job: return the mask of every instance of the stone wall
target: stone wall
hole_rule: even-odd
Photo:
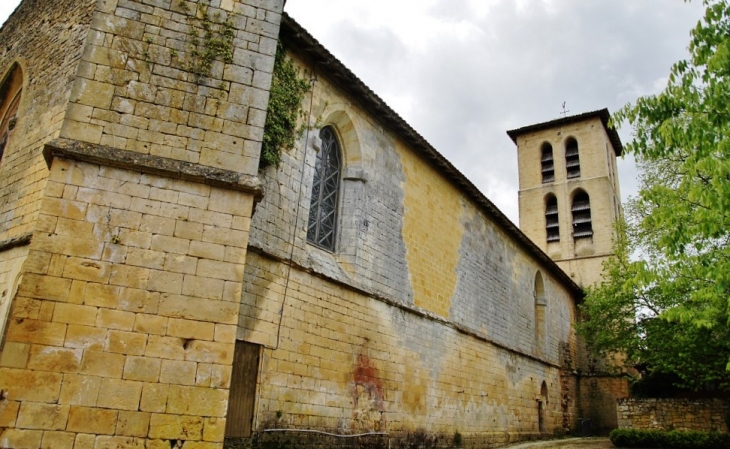
[[[60,137],[104,145],[135,152],[173,159],[255,175],[258,167],[259,147],[262,137],[281,14],[281,1],[257,0],[240,1],[226,0],[205,1],[177,0],[141,1],[105,0],[100,2],[93,19],[77,77],[74,82],[67,114]],[[229,58],[219,57],[206,69],[203,63],[213,41],[223,42]],[[226,41],[226,33],[233,33],[232,41]],[[205,29],[211,30],[211,36],[205,39]]]
[[[588,375],[580,379],[579,384],[580,393],[579,396],[580,402],[581,418],[589,419],[591,431],[595,434],[606,434],[618,426],[616,419],[615,406],[617,398],[625,398],[629,396],[628,383],[624,376],[601,375]]]
[[[32,159],[36,171],[16,174],[36,183],[35,216],[25,215],[30,233],[16,293],[12,301],[0,364],[0,447],[116,448],[181,446],[208,449],[222,447],[249,229],[254,200],[262,194],[256,175],[265,108],[283,0],[218,1],[136,0],[102,0],[91,2],[58,2],[58,21],[85,5],[85,30],[72,45],[54,46],[32,33],[24,33],[25,26],[47,31],[43,22],[57,16],[27,0],[3,30],[12,40],[27,36],[36,39],[16,48],[20,58],[33,56],[42,68],[44,59],[76,63],[66,73],[64,65],[47,73],[64,88],[57,92],[49,81],[52,118],[39,109],[44,105],[31,88],[18,109],[25,121],[12,137],[30,135],[37,138],[33,146],[20,146],[14,140],[1,169],[10,168],[13,154]],[[195,27],[221,29],[223,22],[232,36],[230,55],[217,58],[208,74],[195,73],[196,58],[191,48]],[[36,65],[27,64],[29,86],[34,84]],[[24,204],[22,198],[9,198],[8,208]],[[5,177],[2,189],[19,188]],[[28,127],[33,120],[41,134],[33,134]],[[5,269],[10,273],[17,268],[15,261]]]
[[[304,76],[317,78],[303,105],[311,126],[290,150],[283,152],[280,167],[269,167],[263,175],[266,194],[253,216],[237,338],[264,346],[255,408],[254,429],[279,428],[324,430],[337,433],[382,431],[394,436],[424,428],[432,436],[463,435],[465,442],[483,447],[560,432],[578,422],[573,357],[564,357],[561,348],[574,355],[576,346],[571,324],[575,317],[572,292],[418,152],[330,80],[326,70],[314,74],[298,53],[290,53]],[[333,126],[342,147],[343,171],[340,193],[337,248],[332,253],[305,242],[315,157],[320,145],[317,135],[321,126]],[[544,331],[538,338],[535,287],[538,272],[545,282]],[[561,363],[569,363],[569,369],[561,371]],[[543,408],[542,430],[538,409]]]
[[[245,250],[251,195],[191,182],[56,158],[53,164],[41,213],[9,324],[0,375],[0,388],[9,393],[2,405],[7,419],[0,443],[16,448],[45,440],[62,447],[75,441],[76,448],[88,443],[130,445],[137,439],[222,442]]]
[[[39,207],[47,171],[42,152],[44,143],[58,135],[65,112],[73,78],[80,60],[96,0],[63,0],[57,1],[27,0],[23,2],[0,30],[0,40],[3,44],[0,50],[0,83],[16,63],[23,75],[23,89],[16,128],[5,150],[0,167],[0,235],[0,240],[11,239],[32,231]]]
[[[727,400],[713,399],[622,399],[617,402],[617,413],[618,427],[623,428],[673,430],[691,430],[728,432],[728,418],[730,414],[730,404]]]
[[[260,310],[261,315],[275,315],[282,323],[272,339],[276,346],[264,348],[254,427],[260,431],[268,428],[311,429],[348,434],[379,431],[395,437],[420,428],[432,436],[462,434],[466,441],[478,442],[485,448],[492,444],[540,437],[537,399],[543,401],[544,432],[562,431],[563,411],[560,400],[561,376],[559,368],[458,329],[454,324],[417,311],[399,307],[299,269],[257,253],[249,252],[246,277],[253,289],[243,296],[246,304],[255,292],[272,296],[277,290],[279,301],[267,300],[267,310]],[[254,327],[245,335],[253,340],[257,336],[255,316],[248,315],[245,320]],[[567,411],[574,417],[572,401]],[[546,395],[540,396],[543,381]]]
[[[442,174],[395,134],[375,122],[373,117],[327,79],[326,72],[320,74],[304,105],[306,111],[312,102],[311,122],[334,127],[340,140],[344,161],[339,208],[337,249],[332,253],[306,243],[306,232],[319,127],[309,130],[292,149],[283,153],[280,167],[269,167],[263,175],[265,197],[257,206],[252,220],[251,246],[276,258],[293,261],[300,266],[351,287],[405,306],[413,306],[524,354],[537,355],[535,340],[535,278],[538,271],[542,273],[549,303],[546,309],[545,359],[556,366],[559,362],[559,343],[573,340],[571,323],[574,318],[574,302],[568,289],[529,256],[523,248],[470,201]],[[245,316],[255,316],[258,331],[276,327],[277,318],[265,313],[250,311],[241,316],[240,339],[273,346],[272,340],[259,332],[254,340],[246,330],[254,327]],[[243,308],[261,308],[254,299],[261,293],[244,298]],[[278,288],[263,300],[280,300]],[[302,74],[311,68],[303,66]]]
[[[615,174],[616,154],[599,116],[576,122],[526,133],[517,137],[520,179],[520,229],[528,235],[580,285],[588,287],[601,279],[602,263],[611,254],[614,229],[614,223],[619,215],[620,195]],[[572,236],[573,229],[571,207],[572,198],[576,189],[583,189],[590,196],[590,208],[593,231],[593,237],[574,240]],[[560,237],[559,241],[547,242],[545,214],[546,196],[551,193],[557,198]],[[578,141],[580,160],[580,177],[569,179],[566,172],[565,143],[570,136]],[[547,142],[552,144],[556,181],[547,183],[542,183],[541,166],[541,146]]]

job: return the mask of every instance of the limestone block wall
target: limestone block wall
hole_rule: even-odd
[[[620,428],[675,430],[690,430],[728,432],[727,419],[730,410],[730,405],[727,400],[713,399],[640,399],[628,398],[619,400],[616,408],[618,424]]]
[[[563,412],[560,400],[561,380],[559,368],[498,346],[459,330],[449,323],[391,305],[370,296],[295,268],[289,274],[289,285],[279,330],[278,346],[264,349],[257,398],[256,428],[317,429],[349,434],[381,430],[394,437],[404,432],[419,429],[451,439],[457,430],[467,440],[488,446],[540,436],[537,399],[544,400],[544,431],[551,432],[562,427]],[[278,285],[283,281],[279,274],[288,270],[286,265],[262,255],[249,252],[247,269],[254,266],[260,277],[255,280],[257,286]],[[546,397],[540,396],[544,381]]]
[[[520,229],[554,260],[579,284],[586,287],[600,280],[601,263],[612,252],[613,224],[620,213],[620,194],[618,184],[614,149],[600,119],[595,117],[555,128],[531,132],[517,137],[520,178],[519,202],[520,206]],[[593,237],[573,240],[571,199],[578,188],[588,193],[590,200]],[[547,242],[545,214],[545,203],[548,193],[557,197],[560,240],[555,242]],[[578,142],[580,161],[580,178],[567,178],[565,155],[565,141],[572,137]],[[544,142],[551,144],[553,151],[555,178],[554,182],[542,183],[541,148]]]
[[[615,376],[599,375],[597,376],[588,376],[581,378],[579,382],[580,397],[580,413],[582,418],[590,419],[590,428],[594,434],[606,434],[620,425],[616,419],[616,399],[622,400],[629,397],[628,383],[624,377]]]
[[[60,64],[49,69],[48,77],[58,77],[65,88],[58,98],[49,82],[47,104],[32,95],[23,98],[21,113],[31,113],[40,132],[32,153],[35,172],[17,174],[38,184],[36,215],[28,219],[27,259],[22,262],[20,284],[12,301],[0,364],[0,389],[6,393],[0,403],[0,447],[188,447],[213,448],[222,446],[251,212],[261,189],[255,176],[283,0],[178,1],[174,0],[101,0],[93,2],[56,2],[59,16],[87,6],[83,34],[59,17],[76,41],[59,45],[33,33],[16,51]],[[206,27],[231,38],[227,53],[216,58],[209,72],[202,73],[193,48],[194,34]],[[33,0],[26,0],[20,8],[33,20],[1,31],[18,40],[26,24],[46,32],[43,20],[56,20]],[[39,108],[53,106],[59,102],[50,119]],[[3,177],[2,189],[18,189],[15,185]],[[31,127],[20,122],[17,137]],[[28,67],[30,86],[38,75]],[[209,43],[198,41],[198,51],[205,51]],[[24,201],[10,198],[10,208]],[[75,64],[65,72],[66,62]]]
[[[74,82],[67,113],[60,137],[104,145],[135,152],[168,158],[255,175],[257,168],[283,0],[199,0],[122,1],[104,0],[99,2],[93,18],[77,76]],[[225,55],[212,62],[209,70],[204,69],[203,55],[209,51],[213,39],[225,41],[228,60]],[[208,41],[203,37],[207,26],[214,33]],[[226,41],[226,32],[231,34],[231,41]]]
[[[268,168],[263,177],[266,194],[253,216],[237,338],[264,346],[256,400],[254,429],[276,427],[329,430],[346,433],[381,430],[395,434],[419,428],[451,436],[458,430],[476,444],[491,444],[539,436],[538,398],[544,407],[543,432],[551,432],[574,424],[578,419],[575,385],[571,369],[560,371],[566,360],[560,348],[574,356],[574,300],[568,290],[422,156],[340,90],[323,72],[314,73],[293,53],[305,76],[317,77],[303,109],[312,111],[309,123],[318,125],[304,134],[293,149],[283,153],[281,166]],[[319,126],[333,126],[342,145],[343,161],[336,251],[330,252],[305,243]],[[536,339],[535,281],[539,271],[544,281],[546,304],[542,336]]]
[[[17,246],[9,245],[0,254],[0,336],[4,335],[4,333],[10,311],[10,307],[18,285],[22,268],[28,253],[27,239],[21,239],[16,242],[12,241],[8,243],[17,243]],[[3,356],[1,339],[0,342],[0,365],[3,365],[2,358]]]
[[[531,355],[534,351],[534,285],[536,272],[540,269],[519,246],[472,204],[446,179],[395,136],[374,123],[368,113],[351,102],[322,73],[305,103],[305,111],[313,101],[311,120],[336,127],[343,150],[343,178],[340,196],[337,250],[332,253],[307,244],[305,225],[308,217],[314,164],[317,148],[317,129],[311,130],[298,141],[295,149],[284,153],[280,168],[270,167],[264,175],[265,198],[258,204],[252,220],[251,246],[277,258],[288,259],[291,253],[296,264],[337,281],[401,304],[415,306],[444,319],[453,321],[509,347]],[[559,342],[571,338],[570,321],[573,316],[573,306],[568,291],[546,273],[545,283],[551,302],[548,311],[550,349],[545,352],[552,363],[559,363]],[[276,323],[275,318],[244,299],[243,307],[257,309],[243,314],[260,317],[255,326],[248,324],[243,316],[239,337],[249,341],[245,329],[253,333]],[[271,342],[259,334],[263,345]],[[270,299],[282,292],[276,290]]]
[[[37,225],[9,323],[0,368],[0,387],[8,396],[1,402],[0,447],[143,447],[158,447],[190,441],[201,447],[220,447],[223,436],[250,211],[253,198],[250,194],[162,176],[57,158],[53,162]]]
[[[16,128],[5,150],[0,166],[0,241],[17,237],[33,230],[47,173],[47,168],[42,156],[43,144],[59,134],[70,92],[73,76],[78,66],[96,0],[61,0],[57,1],[25,0],[0,30],[0,83],[16,63],[23,73],[23,89]]]

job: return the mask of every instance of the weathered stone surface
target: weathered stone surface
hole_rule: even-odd
[[[138,171],[163,177],[176,178],[194,182],[252,193],[255,197],[259,198],[263,196],[261,184],[257,177],[252,175],[245,175],[235,171],[211,167],[174,159],[142,154],[112,147],[77,140],[65,139],[56,139],[45,146],[44,156],[49,167],[55,158],[63,158]],[[240,210],[237,205],[234,210]]]
[[[620,428],[652,429],[669,430],[692,430],[708,432],[727,432],[727,417],[730,412],[730,404],[727,400],[715,399],[678,399],[626,398],[619,400],[616,409],[618,424]]]

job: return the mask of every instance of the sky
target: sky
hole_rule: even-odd
[[[666,84],[671,64],[687,57],[688,34],[703,14],[701,1],[661,0],[288,0],[285,10],[461,171],[514,222],[518,223],[518,180],[516,147],[506,134],[506,130],[560,118],[564,103],[569,115],[606,108],[612,112],[643,95],[658,94]],[[623,200],[637,193],[636,165],[628,157],[618,163]],[[4,22],[20,0],[0,0],[0,22]],[[624,124],[619,131],[624,144],[631,138],[631,128]]]

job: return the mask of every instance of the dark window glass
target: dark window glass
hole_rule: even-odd
[[[317,154],[312,189],[308,227],[307,240],[311,243],[331,251],[335,249],[339,184],[341,167],[340,150],[334,131],[331,127],[325,127],[319,132],[322,140],[322,148]]]

